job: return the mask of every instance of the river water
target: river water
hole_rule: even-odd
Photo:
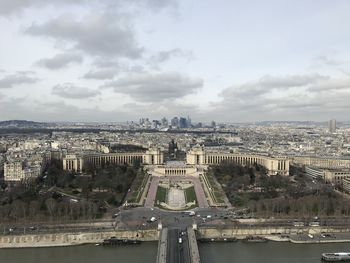
[[[286,242],[248,243],[239,242],[235,243],[199,243],[199,247],[202,263],[309,263],[320,262],[321,253],[326,252],[350,251],[350,243],[316,244],[294,244]],[[100,263],[106,262],[111,263],[156,263],[157,242],[145,242],[140,245],[130,246],[108,247],[98,247],[90,245],[66,247],[46,248],[10,249],[0,249],[0,262],[9,263]]]
[[[295,244],[287,242],[250,243],[238,242],[236,243],[209,243],[199,244],[199,249],[202,263],[313,263],[315,262],[320,263],[321,253],[328,252],[350,251],[350,243],[339,243],[317,244]]]
[[[157,242],[143,242],[142,244],[138,245],[104,247],[100,246],[88,245],[64,247],[38,248],[3,249],[0,249],[0,262],[3,263],[106,263],[155,263],[157,255]]]

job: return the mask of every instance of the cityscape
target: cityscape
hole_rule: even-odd
[[[2,0],[0,4],[0,30],[1,36],[0,63],[0,262],[54,263],[69,262],[80,263],[109,262],[151,263],[220,263],[229,262],[252,263],[304,263],[350,261],[350,84],[348,31],[350,4],[347,0],[334,1],[253,1],[121,0],[58,1],[48,0]]]
[[[350,125],[345,122],[340,123],[333,119],[323,123],[309,122],[271,122],[232,124],[211,122],[207,124],[192,123],[191,118],[173,117],[170,122],[164,117],[160,121],[141,118],[139,122],[111,123],[42,123],[12,120],[0,122],[0,151],[2,202],[0,209],[3,228],[1,240],[2,247],[44,247],[92,243],[106,245],[115,245],[119,242],[138,242],[159,240],[157,262],[199,262],[201,258],[197,242],[232,242],[242,240],[247,242],[288,241],[293,243],[346,242],[350,236],[346,232],[350,210]]]

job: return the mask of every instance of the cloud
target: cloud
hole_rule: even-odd
[[[111,79],[115,77],[118,73],[117,69],[113,68],[111,68],[107,69],[91,70],[83,76],[85,77],[83,78],[90,79],[95,79],[102,80]]]
[[[211,116],[215,119],[221,120],[242,121],[271,120],[324,120],[336,116],[340,118],[347,119],[346,114],[349,108],[348,103],[350,99],[350,79],[335,79],[330,77],[317,74],[307,74],[303,75],[292,75],[281,77],[275,76],[263,77],[256,81],[253,81],[225,89],[219,94],[221,101],[211,102],[206,112],[206,116]]]
[[[129,2],[131,2],[137,5],[152,9],[157,11],[158,10],[166,8],[171,7],[175,8],[178,7],[178,1],[176,0],[129,0]]]
[[[192,59],[193,57],[193,53],[190,51],[185,51],[178,48],[173,49],[159,52],[155,55],[151,56],[150,61],[152,63],[156,63],[154,64],[166,62],[172,58],[184,58],[188,60]]]
[[[16,12],[21,11],[21,10],[31,6],[36,5],[40,2],[43,2],[39,0],[12,0],[10,1],[0,1],[0,15],[9,15]]]
[[[74,53],[61,53],[63,54],[58,54],[51,58],[43,59],[40,60],[36,62],[37,65],[51,70],[60,69],[65,67],[72,63],[81,63],[83,60],[82,56],[78,54]]]
[[[240,85],[236,85],[225,89],[218,95],[224,98],[231,98],[235,100],[242,98],[243,99],[256,98],[257,96],[261,96],[266,95],[274,90],[287,90],[292,88],[296,88],[305,87],[328,79],[329,77],[316,74],[307,74],[303,75],[297,75],[275,76],[266,75],[257,80],[258,81],[248,82]]]
[[[7,75],[0,79],[0,89],[3,88],[12,88],[19,85],[36,83],[37,82],[40,80],[34,77],[28,75],[30,74],[26,72],[16,72],[18,73],[14,74]]]
[[[104,87],[112,87],[115,92],[129,95],[137,101],[146,102],[157,102],[167,100],[172,100],[180,98],[193,93],[200,89],[203,85],[203,80],[190,78],[187,76],[172,72],[165,73],[137,73],[131,74],[127,77],[119,79],[115,81],[107,83]]]
[[[339,60],[334,58],[330,56],[325,55],[321,55],[316,58],[316,61],[322,64],[324,64],[330,66],[338,66],[349,62],[350,61],[343,60]]]
[[[129,120],[138,116],[130,113],[119,110],[111,110],[109,111],[101,109],[97,107],[86,108],[82,108],[75,105],[67,104],[64,100],[44,102],[40,100],[32,100],[20,98],[10,98],[4,101],[1,101],[0,106],[0,120],[17,119],[24,119],[38,121],[72,121],[76,122],[91,121],[107,122],[112,120],[121,121]]]
[[[0,1],[0,15],[6,16],[21,12],[26,9],[29,8],[36,7],[36,8],[49,5],[65,5],[63,4],[76,5],[84,3],[82,2],[87,2],[87,0],[73,0],[75,1],[67,0],[62,0],[58,1],[54,0],[2,0],[4,1]]]
[[[346,78],[348,79],[330,79],[316,85],[311,86],[308,90],[312,92],[330,92],[338,90],[349,90],[350,92],[350,79]]]
[[[93,62],[94,69],[91,70],[84,75],[84,78],[89,79],[105,80],[112,79],[116,76],[121,73],[140,73],[145,72],[144,66],[138,65],[137,61],[136,63],[121,63],[116,61],[110,60],[106,60],[98,59]]]
[[[100,91],[96,90],[88,89],[89,88],[75,86],[71,83],[66,83],[61,85],[57,85],[52,88],[52,94],[65,98],[72,99],[83,99],[93,97],[100,94]]]
[[[87,4],[98,4],[107,7],[115,6],[119,8],[128,6],[132,5],[139,8],[146,8],[150,10],[158,11],[169,7],[176,8],[177,6],[177,0],[127,0],[129,1],[121,0],[2,0],[0,3],[0,16],[7,16],[22,12],[26,9],[31,8],[39,8],[51,5],[56,6],[67,6]]]
[[[88,15],[80,19],[76,19],[75,16],[69,15],[63,15],[39,25],[34,23],[24,31],[26,33],[35,36],[49,37],[59,41],[64,41],[72,44],[75,49],[83,51],[90,55],[110,58],[111,57],[123,57],[131,59],[140,58],[144,48],[139,47],[134,35],[134,33],[127,16],[113,13],[104,13],[102,14],[96,14]]]

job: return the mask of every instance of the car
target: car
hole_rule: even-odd
[[[320,223],[316,221],[312,222],[311,223],[310,221],[309,226],[315,226],[313,227],[317,226],[320,226]]]
[[[182,212],[183,214],[191,216],[195,216],[196,212],[195,214],[195,211],[186,211]]]
[[[293,222],[293,226],[298,227],[303,227],[305,225],[304,222],[300,222],[296,221],[297,222]]]
[[[178,242],[180,245],[182,243],[182,239],[183,238],[179,237]]]

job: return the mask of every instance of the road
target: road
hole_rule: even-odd
[[[186,230],[177,228],[173,228],[175,229],[169,229],[168,232],[167,259],[166,263],[190,263],[190,255],[188,241],[186,233]],[[181,238],[181,242],[180,243],[179,238]]]
[[[306,227],[316,219],[312,218],[295,218],[277,219],[273,218],[267,219],[243,219],[227,209],[213,208],[197,208],[192,210],[196,212],[196,215],[192,217],[183,212],[173,212],[161,210],[157,208],[150,208],[141,207],[125,210],[122,209],[115,219],[78,223],[61,224],[45,223],[46,222],[39,223],[15,224],[7,223],[5,224],[0,222],[0,235],[14,234],[38,234],[53,233],[76,232],[92,232],[120,230],[131,230],[154,229],[161,223],[163,227],[185,229],[195,223],[199,227],[211,226],[228,227],[247,227],[251,228],[258,227],[294,227],[294,221],[303,222]],[[350,218],[320,218],[316,220],[320,223],[320,227],[330,226],[336,228],[347,228],[350,224]],[[153,223],[149,220],[153,217],[157,218]]]

